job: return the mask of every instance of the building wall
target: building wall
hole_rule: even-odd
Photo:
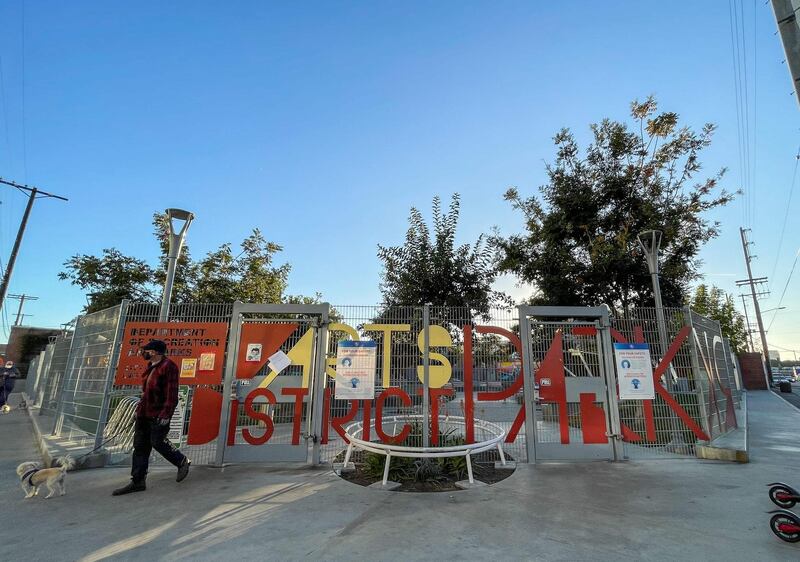
[[[46,328],[39,328],[23,326],[14,326],[11,331],[4,355],[4,359],[14,361],[23,377],[27,376],[28,367],[32,359],[45,349],[50,336],[56,336],[60,334],[62,330]],[[35,345],[25,344],[32,339],[39,340]]]
[[[760,353],[739,353],[738,357],[742,373],[742,382],[746,390],[762,390],[767,389],[763,360]]]

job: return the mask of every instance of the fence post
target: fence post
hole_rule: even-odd
[[[536,463],[535,443],[536,439],[536,421],[535,388],[534,383],[536,374],[533,363],[532,356],[531,329],[526,306],[519,306],[518,309],[520,334],[522,350],[523,399],[525,411],[525,427],[527,462]]]
[[[113,385],[115,373],[121,347],[121,339],[124,332],[126,318],[130,300],[124,299],[121,304],[114,337],[109,352],[109,362],[106,371],[106,379],[100,412],[98,418],[98,422],[96,431],[94,449],[99,448],[103,442],[104,431],[107,421],[110,402],[110,395]]]
[[[321,440],[323,429],[324,412],[323,411],[325,391],[327,384],[326,362],[328,346],[329,308],[323,315],[317,329],[317,333],[313,375],[311,384],[310,406],[307,415],[311,417],[312,437],[313,443],[311,465],[321,464]]]
[[[423,359],[423,421],[422,425],[423,431],[423,447],[430,447],[430,422],[429,418],[430,410],[429,398],[430,376],[430,308],[428,304],[423,305],[423,327],[424,333],[423,338],[424,342]]]
[[[684,307],[685,324],[689,329],[690,349],[691,353],[692,369],[694,377],[695,393],[697,398],[702,427],[707,435],[711,438],[711,430],[707,413],[706,403],[702,385],[702,373],[697,348],[696,334],[692,320],[692,312],[690,306]]]
[[[45,358],[45,367],[43,384],[41,389],[39,403],[40,410],[39,413],[40,416],[44,414],[45,408],[43,408],[46,397],[48,384],[51,374],[52,361],[55,349],[55,343],[49,343]]]
[[[234,391],[235,371],[243,318],[240,308],[243,302],[236,300],[232,309],[227,341],[225,365],[223,380],[223,393],[220,420],[216,446],[214,467],[224,468],[224,455],[230,423],[231,400],[235,399]],[[233,419],[234,430],[237,422]]]
[[[609,309],[605,306],[600,322],[600,328],[598,336],[599,342],[599,352],[602,358],[600,365],[605,378],[607,402],[609,411],[608,416],[611,442],[614,460],[618,461],[624,459],[624,454],[618,396],[617,395],[617,381],[614,356],[614,349],[612,344],[610,331],[611,323]]]

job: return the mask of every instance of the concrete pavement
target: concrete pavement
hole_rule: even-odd
[[[370,490],[340,480],[327,469],[239,466],[219,470],[197,467],[181,485],[174,482],[174,469],[158,469],[149,476],[147,492],[113,499],[109,492],[127,480],[126,469],[87,470],[69,474],[65,498],[25,500],[13,471],[18,462],[35,456],[29,423],[21,411],[1,417],[0,503],[4,508],[0,532],[6,560],[256,560],[466,559],[485,560],[528,559],[551,560],[799,560],[800,546],[780,542],[768,530],[766,483],[781,479],[800,485],[799,411],[767,391],[749,393],[751,463],[744,465],[688,460],[519,466],[515,474],[497,485],[452,493],[410,494]]]

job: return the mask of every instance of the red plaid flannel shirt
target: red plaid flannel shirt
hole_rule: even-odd
[[[143,374],[142,393],[141,399],[137,407],[137,417],[171,419],[178,402],[179,369],[176,364],[165,356],[157,365],[149,365]]]

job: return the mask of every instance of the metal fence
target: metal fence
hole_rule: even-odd
[[[31,396],[34,406],[41,407],[44,397],[45,390],[50,373],[49,368],[54,347],[54,343],[49,343],[45,348],[45,350],[40,353],[39,360],[40,365],[39,369],[39,373],[34,390],[35,394]]]
[[[170,322],[230,322],[234,303],[174,303],[170,306],[168,318]],[[124,312],[124,322],[159,322],[160,305],[148,303],[130,303]],[[109,417],[113,416],[118,407],[126,407],[130,405],[129,398],[139,396],[142,388],[138,385],[119,386],[111,384]],[[203,445],[188,445],[184,443],[179,447],[197,464],[213,464],[216,453],[216,440]],[[222,389],[221,385],[198,385],[190,387],[182,434],[187,435],[192,412],[192,403],[195,392],[202,388],[209,388],[221,393]],[[115,442],[109,449],[112,454],[111,462],[126,461],[132,445],[124,440]],[[151,461],[156,464],[167,463],[164,459],[155,453]],[[109,372],[112,382],[117,364]],[[109,427],[107,437],[114,434]],[[224,357],[219,359],[224,365]]]
[[[326,385],[321,443],[321,462],[333,462],[346,448],[341,429],[350,423],[380,417],[423,413],[430,422],[414,424],[405,444],[435,446],[448,442],[430,421],[439,416],[472,417],[502,426],[509,435],[504,447],[511,459],[527,461],[525,424],[519,423],[524,412],[519,334],[519,315],[516,309],[493,309],[484,317],[467,308],[435,306],[425,307],[333,306],[327,346]],[[625,400],[619,406],[626,457],[633,459],[670,458],[693,455],[695,443],[701,438],[698,429],[712,439],[736,426],[729,405],[739,407],[740,389],[730,351],[716,323],[685,309],[665,309],[668,341],[662,350],[654,308],[639,308],[624,317],[612,319],[612,337],[617,341],[648,342],[654,369],[668,356],[660,381],[668,392],[651,401]],[[73,332],[55,338],[34,361],[26,389],[32,403],[41,407],[41,413],[57,413],[53,432],[87,445],[98,444],[128,424],[141,388],[137,385],[113,386],[124,323],[158,321],[159,305],[142,303],[124,303],[119,306],[80,317]],[[343,339],[374,340],[377,344],[376,400],[349,401],[335,399],[335,366],[338,343]],[[201,322],[230,322],[234,304],[181,303],[170,306],[170,321]],[[565,366],[576,376],[599,369],[600,355],[578,342],[565,351]],[[216,457],[217,439],[203,445],[180,445],[197,464],[212,464]],[[190,386],[183,435],[188,435],[194,394],[203,387],[222,393],[222,385]],[[292,419],[294,403],[279,403],[267,413],[277,422]],[[114,460],[127,459],[131,443],[122,439],[107,446]],[[301,329],[282,345],[288,352],[304,336]],[[537,430],[548,431],[546,411],[537,412]],[[379,427],[383,434],[392,434],[397,428],[385,423]],[[236,426],[251,422],[238,413]],[[468,436],[459,434],[446,439],[464,439]]]
[[[31,360],[26,380],[25,393],[28,397],[35,397],[35,389],[38,381],[41,364],[41,358],[42,354],[40,353]]]
[[[322,462],[330,462],[340,456],[346,445],[338,430],[351,423],[372,419],[384,434],[392,435],[396,428],[388,422],[378,423],[379,408],[381,419],[407,415],[421,415],[430,422],[413,424],[404,444],[410,446],[446,446],[467,436],[461,434],[442,435],[437,426],[440,417],[472,415],[476,419],[490,421],[509,431],[522,406],[521,383],[518,393],[515,387],[521,364],[518,350],[510,339],[497,333],[481,333],[475,325],[489,325],[512,333],[518,323],[517,311],[510,309],[496,309],[483,318],[470,309],[454,307],[422,307],[338,306],[332,308],[332,316],[337,320],[329,327],[327,397],[327,420],[323,432]],[[343,339],[371,340],[377,342],[376,400],[351,401],[335,399],[335,373],[331,367],[335,362],[338,344]],[[522,461],[526,459],[524,427],[513,441],[504,446],[510,457]],[[465,388],[465,351],[471,356],[472,389]],[[395,392],[383,395],[389,389],[399,389],[403,394]],[[426,363],[429,385],[425,384]],[[365,435],[373,440],[380,436]],[[428,327],[428,346],[425,340]]]
[[[52,353],[47,364],[48,374],[40,407],[40,414],[55,414],[58,408],[64,375],[69,357],[72,340],[72,332],[67,332],[55,337],[53,343]]]
[[[617,341],[649,343],[652,363],[655,371],[663,361],[666,366],[660,379],[662,387],[668,391],[668,395],[658,394],[653,401],[627,400],[620,403],[621,422],[629,429],[624,449],[627,456],[634,459],[694,456],[696,442],[706,438],[713,439],[736,427],[735,414],[728,418],[727,396],[731,396],[734,407],[739,408],[740,395],[729,347],[722,335],[719,323],[704,317],[686,308],[665,308],[664,313],[667,332],[667,342],[661,342],[654,308],[636,308],[623,318],[613,318],[612,323]],[[721,412],[711,417],[710,412]]]
[[[695,423],[700,424],[703,418],[694,367],[692,341],[687,335],[687,310],[680,308],[664,308],[667,341],[662,343],[659,333],[655,308],[643,307],[632,310],[625,318],[612,318],[612,326],[617,332],[611,334],[617,342],[648,343],[654,372],[667,354],[672,356],[660,379],[661,385],[676,403],[670,404],[664,395],[657,393],[655,400],[626,400],[620,402],[620,421],[629,431],[625,440],[624,454],[631,459],[659,458],[694,455],[694,446],[699,437],[687,427],[675,404]]]
[[[719,322],[704,317],[694,312],[690,312],[693,329],[693,341],[697,355],[698,382],[704,397],[706,423],[712,439],[738,426],[736,411],[740,406],[741,394],[736,378],[737,371],[731,355],[729,342],[724,339]]]
[[[119,330],[126,304],[82,316],[78,319],[73,333],[71,350],[65,366],[58,412],[52,432],[57,435],[67,434],[70,440],[85,444],[99,445],[111,403],[110,388],[116,362],[115,353],[118,349]]]

